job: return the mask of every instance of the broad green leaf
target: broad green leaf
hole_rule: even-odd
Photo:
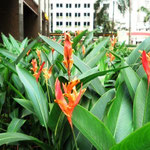
[[[106,122],[107,127],[108,127],[112,134],[115,138],[117,143],[121,141],[126,137],[132,132],[132,105],[128,91],[126,87],[125,88],[125,84],[121,84],[117,90],[116,97],[107,115]]]
[[[26,70],[17,66],[16,68],[20,79],[24,86],[26,90],[27,94],[29,98],[32,102],[33,107],[35,112],[37,116],[40,121],[40,123],[46,127],[47,129],[48,119],[48,104],[47,99],[42,88],[40,84],[36,82],[36,80],[33,76],[32,74],[31,74]]]
[[[87,62],[87,65],[91,67],[92,68],[96,65],[97,65],[101,58],[102,59],[106,53],[106,50],[104,49],[102,50],[98,53],[92,58]],[[101,67],[101,66],[100,65],[100,67]]]
[[[124,66],[124,67],[113,69],[105,71],[97,71],[97,68],[94,68],[87,71],[78,76],[78,77],[83,84],[85,84],[90,81],[99,76],[103,76],[107,74],[107,73],[121,71],[119,70],[124,69],[128,67],[129,66]]]
[[[25,38],[22,42],[20,46],[20,50],[23,50],[27,45],[29,40],[27,39],[29,38]]]
[[[137,62],[141,55],[138,51],[141,50],[145,50],[147,53],[150,49],[150,37],[145,40],[134,50],[132,52],[128,57],[127,59],[127,63],[130,65],[131,64],[133,64]]]
[[[93,114],[101,120],[103,119],[105,110],[108,103],[109,102],[114,98],[115,94],[115,90],[114,89],[110,89],[110,90],[103,94],[100,98],[94,105],[91,110],[92,115]]]
[[[75,49],[75,48],[78,43],[86,33],[88,31],[86,30],[82,32],[73,39],[73,41],[72,48]]]
[[[50,128],[50,129],[54,131],[56,127],[56,125],[58,121],[59,117],[61,113],[61,111],[58,105],[59,104],[54,103],[53,108],[52,106],[51,112],[49,117],[49,121],[48,125]]]
[[[99,150],[103,150],[104,149],[106,150],[111,148],[115,143],[115,141],[110,132],[100,120],[99,120],[92,114],[84,108],[78,105],[75,109],[73,113],[73,115],[72,119],[73,123],[78,130]]]
[[[25,120],[16,118],[13,118],[13,119],[10,123],[7,129],[7,132],[15,132],[19,131],[21,127],[25,122]]]
[[[18,56],[4,49],[1,49],[0,47],[0,54],[2,54],[2,55],[7,57],[8,58],[13,61],[15,61],[17,57]],[[23,61],[23,60],[19,62],[26,66],[28,65],[28,63]]]
[[[122,74],[124,78],[126,84],[128,88],[128,90],[133,101],[135,95],[136,89],[138,85],[140,80],[136,72],[130,67],[127,68],[122,70]],[[128,64],[124,63],[123,62],[123,66],[126,66]]]
[[[90,69],[91,69],[90,67],[77,57],[78,56],[73,55],[74,65],[83,73],[89,70]],[[58,52],[62,55],[63,55],[63,46],[62,46],[59,44],[44,36],[40,35],[41,38],[48,44],[52,47]],[[95,79],[91,82],[91,83],[93,87],[96,91],[98,94],[103,95],[101,94],[105,93],[105,89],[98,78],[97,78]]]
[[[24,141],[32,141],[38,145],[44,150],[47,150],[51,148],[46,144],[34,137],[26,135],[27,134],[17,133],[0,133],[0,146],[6,144],[15,142]]]
[[[144,117],[145,109],[146,102],[147,88],[147,81],[145,79],[141,79],[141,81],[140,81],[136,91],[134,100],[133,109],[133,122],[134,130],[135,130],[143,126]]]
[[[7,50],[9,50],[11,53],[12,49],[12,45],[9,41],[7,37],[3,34],[2,33],[2,37],[3,43]]]
[[[134,132],[132,133],[121,142],[110,149],[113,150],[150,150],[150,123],[147,124],[141,128],[140,128]]]
[[[20,54],[16,59],[15,62],[15,64],[18,64],[21,59],[25,57],[26,53],[36,44],[39,39],[39,36],[38,38],[31,42]]]
[[[24,95],[23,97],[22,93],[20,93],[20,91],[15,88],[10,82],[6,81],[10,88],[20,97],[24,99]]]
[[[94,49],[86,56],[86,62],[89,62],[92,58],[93,60],[93,56],[94,58],[97,54],[97,53],[101,52],[108,42],[109,40],[109,38],[106,38],[106,39],[96,45]]]
[[[115,95],[115,91],[114,89],[110,89],[110,90],[103,94],[100,99],[96,102],[90,111],[93,114],[98,118],[101,120],[103,119],[106,107],[108,103],[109,102],[113,99]],[[88,150],[92,149],[92,144],[88,141],[86,137],[84,136],[79,132],[78,136],[77,137],[77,141],[79,149],[88,149]]]
[[[24,99],[14,98],[15,101],[23,107],[29,111],[33,113],[34,113],[34,109],[32,105],[32,102],[28,100]]]
[[[18,42],[13,38],[15,37],[12,37],[9,33],[9,38],[11,43],[13,47],[13,49],[14,47],[18,54],[19,52],[20,54],[20,50]]]

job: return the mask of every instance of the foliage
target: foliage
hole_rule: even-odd
[[[66,83],[65,86],[69,85],[68,72],[63,62],[64,48],[64,42],[59,42],[60,39],[55,40],[45,36],[41,35],[36,39],[32,41],[27,39],[21,42],[15,40],[10,34],[9,38],[2,34],[3,43],[0,46],[0,135],[0,149],[20,149],[27,150],[31,149],[56,150],[67,150],[76,149],[74,139],[75,138],[79,149],[118,150],[116,149],[148,150],[150,147],[150,138],[149,134],[150,130],[150,106],[149,108],[150,90],[148,89],[147,76],[143,69],[140,59],[141,55],[138,51],[144,49],[147,53],[150,49],[150,38],[146,39],[143,43],[133,50],[129,51],[125,44],[114,43],[110,38],[103,38],[93,41],[93,32],[84,31],[75,37],[72,37],[74,51],[71,57],[74,61],[70,76],[71,80],[75,77],[81,81],[73,91],[81,94],[82,87],[86,89],[78,105],[74,109],[72,118],[73,127],[75,134],[73,134],[67,118],[63,113],[59,107],[54,101],[56,101],[55,92],[55,82],[57,78],[61,83]],[[44,71],[40,74],[42,62],[45,62],[43,69],[48,69],[49,76],[46,80]],[[38,83],[35,78],[36,73],[39,74]],[[85,48],[85,53],[82,53],[83,44]],[[36,58],[37,64],[32,63]],[[65,88],[63,93],[66,93]]]

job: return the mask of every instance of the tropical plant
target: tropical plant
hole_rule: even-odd
[[[86,30],[71,39],[69,35],[65,36],[65,41],[61,44],[48,37],[41,35],[24,47],[24,50],[17,52],[16,48],[12,51],[8,50],[11,44],[10,38],[3,38],[4,43],[0,49],[0,116],[0,149],[29,149],[60,150],[83,149],[114,150],[120,149],[137,150],[148,150],[150,146],[149,134],[150,130],[149,101],[150,97],[149,86],[149,60],[150,42],[150,38],[147,39],[128,55],[122,55],[116,52],[124,47],[117,46],[116,39],[102,38],[93,43],[93,33]],[[82,53],[83,44],[86,52]],[[37,42],[40,38],[44,42]],[[141,55],[138,51],[144,50]],[[139,58],[142,56],[142,63]],[[87,91],[82,91],[85,87]],[[20,42],[16,41],[20,46]],[[83,94],[82,99],[80,94]]]

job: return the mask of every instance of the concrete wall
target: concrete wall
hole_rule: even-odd
[[[5,35],[9,35],[7,34],[9,33],[13,36],[18,40],[19,40],[19,5],[18,0],[1,0],[0,3],[0,21],[1,19],[0,28],[0,34],[1,32],[4,33]]]

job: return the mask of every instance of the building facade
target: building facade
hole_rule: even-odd
[[[57,30],[60,30],[64,32],[66,31],[70,31],[74,32],[78,30],[83,30],[88,29],[89,31],[93,30],[94,14],[94,1],[92,0],[75,0],[77,1],[71,0],[51,0],[50,2],[51,8],[50,6],[51,22],[50,20],[51,26],[51,32],[53,32]]]
[[[45,34],[43,35],[48,35],[49,33],[49,20],[48,22],[49,15],[48,17],[49,11],[49,0],[3,0],[1,1],[0,2],[0,21],[1,19],[0,28],[0,33],[4,33],[7,37],[9,33],[10,34],[16,39],[21,41],[22,40],[26,37],[30,38],[34,38],[38,36],[38,33]]]

